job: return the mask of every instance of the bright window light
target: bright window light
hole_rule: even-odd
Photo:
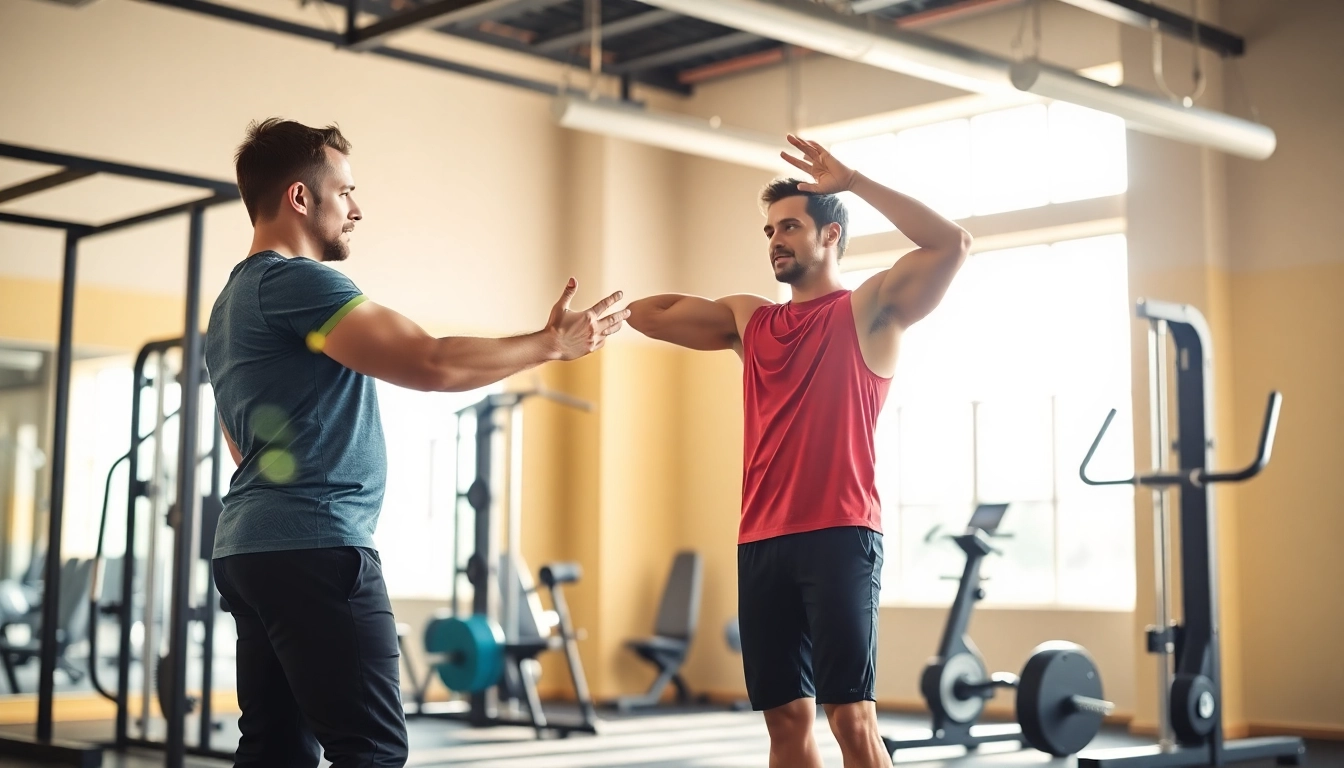
[[[1067,606],[1095,609],[1130,609],[1134,599],[1133,490],[1128,487],[1099,489],[1081,484],[1076,470],[1108,408],[1118,407],[1122,422],[1130,417],[1130,317],[1125,236],[1113,235],[977,254],[964,267],[938,309],[906,332],[891,395],[877,429],[878,476],[887,541],[883,600],[911,604],[947,604],[957,585],[940,577],[960,572],[964,556],[944,535],[962,531],[976,503],[1010,502],[1003,530],[1014,535],[984,567],[992,577],[986,604]],[[1124,430],[1096,456],[1097,474],[1120,476],[1133,473],[1131,436]],[[843,282],[852,289],[877,270],[846,272]]]
[[[913,197],[953,220],[1120,194],[1127,190],[1125,123],[1112,115],[1063,103],[1027,105],[834,144],[832,150],[840,160],[884,184]],[[842,195],[851,212],[851,237],[890,231],[895,227],[879,213],[852,193]]]
[[[1124,120],[1113,115],[1061,102],[1054,102],[1049,107],[1049,158],[1050,202],[1057,203],[1121,194],[1127,190],[1125,127]]]
[[[970,119],[971,142],[971,194],[974,215],[984,215],[1036,207],[1050,202],[1048,173],[1046,173],[1048,140],[1047,113],[1044,105],[1036,104],[984,114]]]

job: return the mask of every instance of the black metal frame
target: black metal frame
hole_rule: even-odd
[[[290,21],[209,0],[139,0],[147,3],[179,9],[323,42],[345,50],[369,53],[547,94],[582,95],[582,90],[504,73],[389,46],[387,42],[397,34],[415,29],[431,28],[442,33],[559,63],[588,69],[590,31],[582,11],[586,0],[427,0],[410,10],[394,11],[388,0],[318,0],[344,13],[344,30],[337,31]],[[622,99],[630,102],[629,91],[634,81],[680,94],[690,94],[694,80],[683,81],[681,75],[702,65],[784,48],[782,43],[673,12],[643,6],[633,0],[601,0],[603,11],[599,31],[604,53],[601,72],[621,80]],[[970,0],[905,0],[900,3],[872,3],[872,19],[885,24],[923,13],[940,12]],[[359,25],[360,14],[378,16],[378,21]]]
[[[152,383],[145,371],[150,357],[177,348],[182,349],[185,367],[189,351],[181,338],[151,342],[141,348],[134,364],[126,523],[126,538],[122,571],[121,600],[117,608],[120,632],[117,691],[111,697],[117,707],[113,746],[120,751],[130,747],[165,749],[170,765],[180,765],[182,753],[231,761],[234,753],[213,748],[212,673],[214,630],[218,607],[212,569],[206,568],[205,604],[194,608],[188,605],[188,595],[191,564],[197,559],[208,559],[213,546],[214,521],[206,518],[222,501],[219,467],[223,454],[223,435],[216,419],[208,458],[212,468],[209,493],[202,497],[202,535],[199,552],[191,552],[194,519],[179,499],[174,538],[172,596],[168,661],[173,664],[168,677],[174,682],[164,710],[183,714],[168,718],[167,738],[163,742],[129,735],[130,709],[129,703],[131,631],[133,624],[137,502],[149,494],[149,485],[139,477],[140,446],[149,439],[161,440],[160,434],[140,434],[142,391]],[[203,667],[198,736],[196,745],[185,745],[187,631],[191,621],[201,621],[205,629],[202,647]],[[194,478],[201,459],[195,454],[199,435],[189,439],[185,423],[179,431],[178,473],[188,472]],[[186,387],[206,385],[204,364],[197,355],[195,383],[191,383],[184,366],[179,380],[185,397]],[[157,652],[147,648],[142,655],[143,674],[153,674],[154,665],[158,663]],[[198,345],[203,343],[204,335],[197,333]],[[156,521],[150,521],[151,532]]]
[[[1213,472],[1213,373],[1210,329],[1202,314],[1193,306],[1141,299],[1136,313],[1154,326],[1150,340],[1164,337],[1158,326],[1168,329],[1177,351],[1178,470],[1116,480],[1097,480],[1087,475],[1087,467],[1116,413],[1112,409],[1080,467],[1080,479],[1091,485],[1142,485],[1157,488],[1179,487],[1183,624],[1151,629],[1147,639],[1150,653],[1174,644],[1176,664],[1173,690],[1159,692],[1163,697],[1172,696],[1172,710],[1185,705],[1172,695],[1183,681],[1207,680],[1212,703],[1211,726],[1204,736],[1177,726],[1178,743],[1165,750],[1161,747],[1083,752],[1078,757],[1077,768],[1165,768],[1200,765],[1216,766],[1261,759],[1276,759],[1280,765],[1300,765],[1305,759],[1304,740],[1294,737],[1269,737],[1225,741],[1222,716],[1218,604],[1218,570],[1213,492],[1214,483],[1243,481],[1257,475],[1268,463],[1281,401],[1279,393],[1270,393],[1256,460],[1240,471]],[[1155,389],[1152,407],[1161,413],[1156,393],[1163,390]],[[1161,348],[1155,354],[1165,356],[1168,350]],[[1179,722],[1173,711],[1172,726]]]
[[[471,413],[475,418],[475,469],[473,481],[466,492],[457,491],[454,503],[454,537],[452,567],[451,612],[458,616],[460,579],[465,576],[473,587],[472,614],[498,619],[499,564],[496,541],[493,447],[495,435],[509,423],[501,419],[504,413],[514,414],[528,398],[540,397],[583,411],[592,411],[592,404],[557,392],[541,389],[491,394],[457,412],[459,444],[463,417]],[[505,690],[504,684],[471,693],[467,701],[432,707],[424,702],[423,695],[434,676],[433,661],[421,689],[417,692],[415,708],[407,710],[407,716],[466,721],[475,727],[526,726],[534,728],[539,738],[550,733],[562,737],[574,732],[597,734],[597,711],[589,693],[577,650],[576,633],[570,624],[559,583],[544,578],[561,621],[561,641],[580,708],[578,721],[557,721],[547,718],[536,695],[534,681],[524,672],[521,686],[525,689],[529,713],[527,718],[508,717],[499,712],[500,693]],[[462,565],[458,518],[464,500],[474,515],[474,551]],[[512,665],[545,649],[518,643],[517,638],[506,637],[505,653]],[[516,567],[518,553],[510,553],[511,567]]]
[[[0,212],[0,222],[65,230],[65,236],[53,427],[51,485],[44,581],[45,595],[59,595],[70,385],[73,348],[73,323],[79,243],[82,239],[183,213],[191,216],[187,258],[185,337],[194,341],[184,350],[190,376],[198,376],[201,357],[199,330],[200,283],[204,214],[206,208],[240,198],[233,183],[157,169],[1,143],[0,156],[51,165],[64,169],[41,180],[0,190],[9,200],[96,173],[170,183],[208,192],[209,197],[97,225]],[[89,767],[101,765],[102,748],[96,745],[58,740],[53,737],[54,673],[56,666],[57,599],[42,600],[41,655],[36,732],[34,736],[0,735],[0,756],[13,756]],[[188,570],[174,567],[173,641],[185,650],[186,618],[179,609],[185,607]],[[194,444],[200,399],[195,386],[183,390],[180,414],[183,424],[183,445]],[[182,731],[169,732],[168,766],[182,766],[184,748]],[[178,676],[171,702],[173,712],[185,711],[185,668]],[[178,478],[178,498],[193,498],[195,474],[181,471]],[[175,654],[185,663],[185,652]]]
[[[352,41],[368,53],[406,62],[464,75],[545,94],[555,94],[563,89],[554,84],[511,75],[427,55],[376,44],[394,29],[388,28],[377,30],[378,25],[360,29],[351,25],[345,34],[338,33],[288,21],[205,0],[139,0],[146,3],[179,9],[343,47],[350,45]]]
[[[1240,57],[1246,52],[1244,38],[1221,28],[1197,22],[1193,18],[1170,10],[1147,0],[1064,0],[1062,1],[1093,13],[1129,25],[1144,28],[1154,28],[1165,34],[1198,44],[1224,57]]]

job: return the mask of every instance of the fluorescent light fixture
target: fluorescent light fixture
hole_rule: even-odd
[[[835,56],[980,94],[999,95],[1017,90],[1106,112],[1125,119],[1131,129],[1206,146],[1260,160],[1272,154],[1275,142],[1271,128],[1210,110],[1183,107],[1134,89],[1102,85],[1069,71],[1034,62],[1015,62],[952,42],[901,29],[870,16],[844,16],[809,0],[643,0],[646,4]]]
[[[778,142],[767,135],[721,125],[714,121],[682,115],[652,112],[632,105],[606,100],[591,100],[576,95],[558,98],[553,107],[558,123],[564,127],[593,133],[776,172],[791,170],[790,166],[778,154],[786,148],[781,138]]]
[[[1123,118],[1131,129],[1176,140],[1212,147],[1236,155],[1259,160],[1267,159],[1276,150],[1275,132],[1266,126],[1218,112],[1197,107],[1181,107],[1159,97],[1129,87],[1107,85],[1081,76],[1073,72],[1037,61],[1016,62],[1012,68],[1012,82],[1020,90],[1048,98],[1107,112]]]

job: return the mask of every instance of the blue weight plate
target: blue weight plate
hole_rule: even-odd
[[[484,690],[496,684],[502,675],[504,663],[504,637],[501,628],[484,616],[474,615],[466,619],[450,618],[437,619],[430,622],[425,631],[425,648],[431,654],[442,654],[442,658],[435,660],[434,665],[444,685],[451,690],[459,692],[474,692]]]

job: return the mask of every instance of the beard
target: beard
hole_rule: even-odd
[[[783,267],[774,269],[774,276],[777,282],[791,285],[795,284],[803,278],[806,272],[806,268],[797,260],[795,254],[790,253],[786,254],[782,254],[790,257]]]
[[[350,251],[349,244],[338,237],[337,238],[323,242],[323,248],[320,261],[326,262],[345,261],[350,255]]]
[[[322,249],[319,260],[323,262],[332,262],[343,261],[349,258],[350,254],[349,243],[341,239],[341,235],[348,230],[343,226],[331,237],[325,233],[329,231],[319,206],[317,219],[313,223],[313,227],[311,233],[317,241],[321,243]]]

